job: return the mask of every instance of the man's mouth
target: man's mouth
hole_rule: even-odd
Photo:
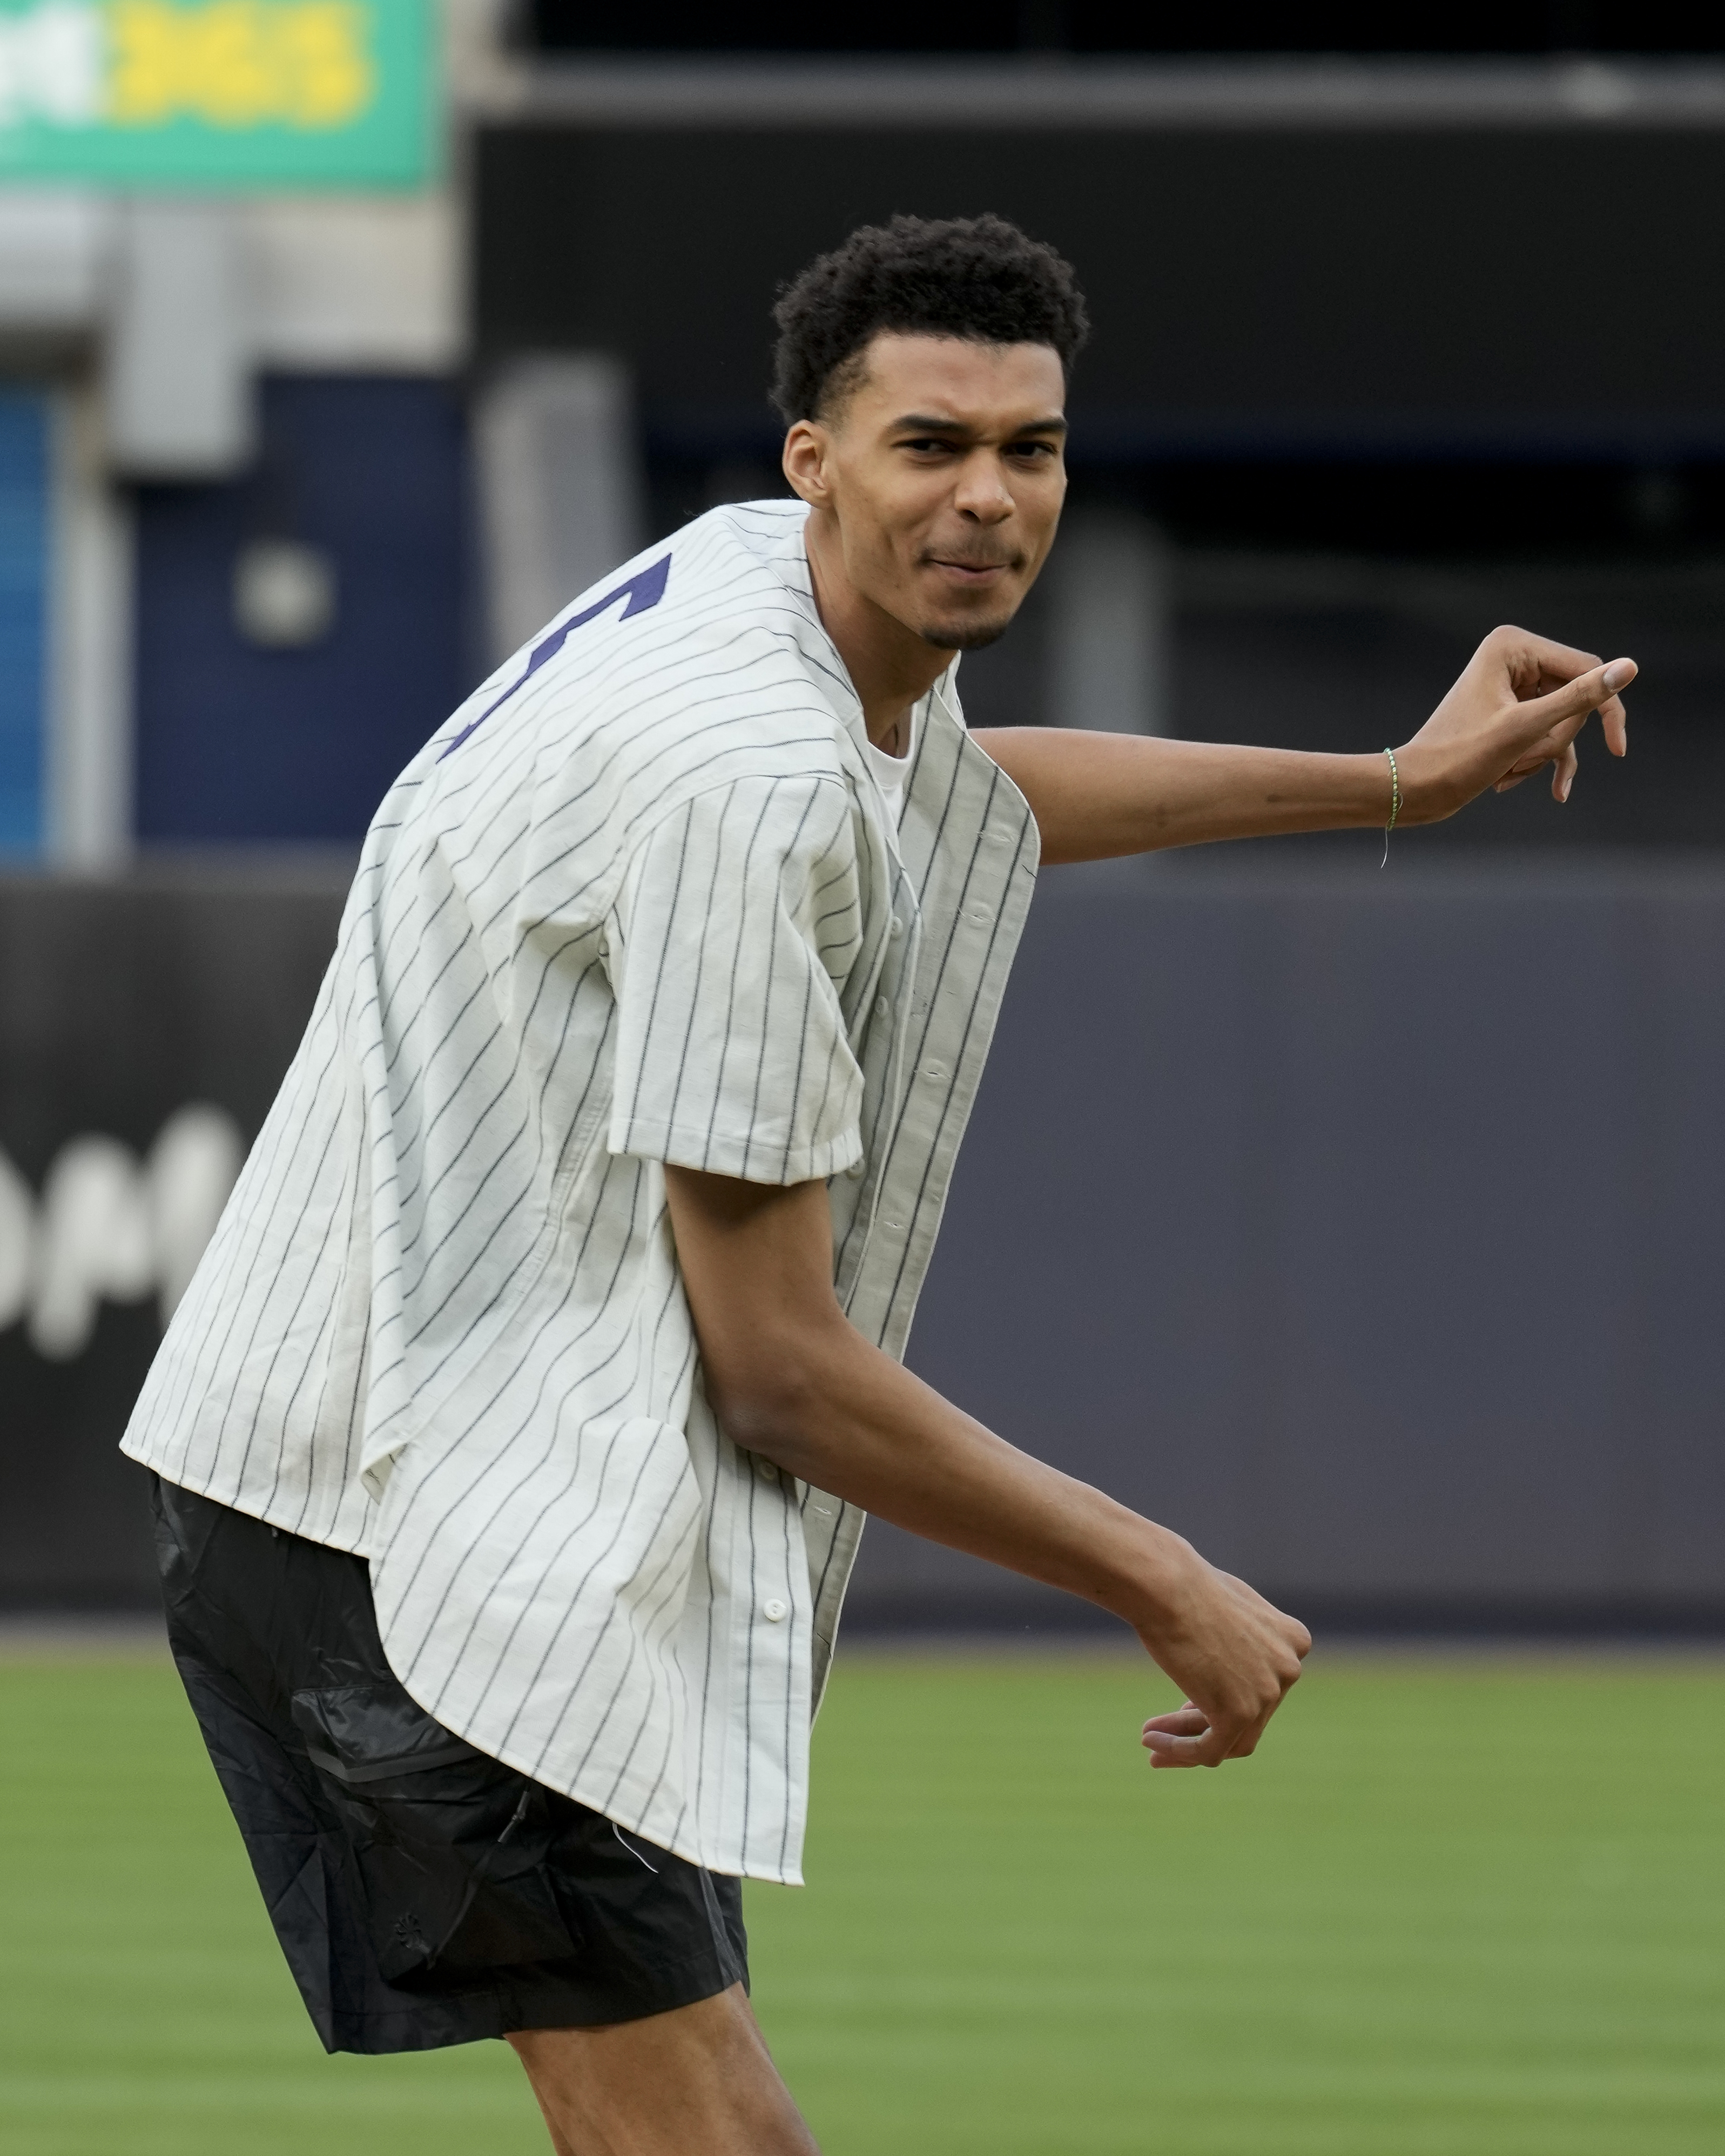
[[[983,560],[929,556],[924,557],[926,564],[963,583],[984,583],[1011,569],[1014,565],[1011,559]]]

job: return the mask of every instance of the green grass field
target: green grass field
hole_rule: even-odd
[[[1689,2156],[1725,2148],[1725,1663],[1319,1658],[1255,1760],[1212,1774],[1152,1776],[1135,1743],[1138,1721],[1168,1698],[1155,1674],[1118,1656],[930,1657],[856,1653],[844,1660],[818,1734],[809,1890],[750,1890],[757,1999],[771,2041],[830,2156]],[[298,2007],[172,1670],[154,1660],[13,1654],[0,1665],[0,2148],[18,2156],[541,2156],[542,2131],[513,2060],[496,2044],[399,2061],[326,2060]]]

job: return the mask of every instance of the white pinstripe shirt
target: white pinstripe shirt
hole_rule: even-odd
[[[840,1302],[865,1336],[901,1355],[1034,875],[1035,829],[1022,796],[965,733],[949,671],[919,712],[916,756],[896,829],[870,769],[861,709],[812,601],[799,503],[716,510],[594,588],[471,698],[394,785],[373,824],[310,1028],[137,1404],[123,1448],[170,1479],[298,1534],[367,1556],[388,1661],[421,1705],[477,1746],[695,1862],[776,1881],[799,1878],[810,1727],[862,1516],[731,1445],[707,1407],[665,1208],[665,1163],[781,1184],[829,1177]]]

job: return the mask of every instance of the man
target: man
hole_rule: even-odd
[[[125,1448],[152,1468],[174,1650],[308,2008],[331,2048],[398,2051],[502,2034],[517,2048],[563,2156],[784,2156],[814,2147],[748,2012],[739,1877],[798,1878],[809,1728],[865,1511],[1084,1596],[1130,1623],[1187,1701],[1145,1728],[1154,1768],[1212,1765],[1251,1753],[1310,1645],[1305,1630],[1163,1529],[1010,1447],[915,1379],[899,1360],[1037,865],[1260,833],[1429,822],[1548,764],[1563,799],[1589,710],[1623,753],[1622,688],[1635,670],[1500,629],[1413,740],[1378,757],[1296,755],[1061,729],[965,735],[953,656],[1004,631],[1049,553],[1064,495],[1065,382],[1087,326],[1070,269],[1004,222],[898,219],[814,264],[780,301],[777,390],[793,500],[719,509],[624,566],[485,685],[404,773],[377,815],[306,1038],[139,1404]]]

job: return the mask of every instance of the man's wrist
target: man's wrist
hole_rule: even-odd
[[[1192,1545],[1176,1532],[1139,1516],[1129,1515],[1131,1528],[1111,1554],[1108,1573],[1093,1599],[1142,1634],[1162,1632],[1174,1622],[1189,1602],[1195,1572],[1208,1568]]]
[[[1449,811],[1442,803],[1443,773],[1435,767],[1434,751],[1415,741],[1396,746],[1394,751],[1400,799],[1396,821],[1397,828],[1439,820]],[[1383,767],[1384,822],[1388,824],[1392,792],[1388,756],[1378,758]]]

